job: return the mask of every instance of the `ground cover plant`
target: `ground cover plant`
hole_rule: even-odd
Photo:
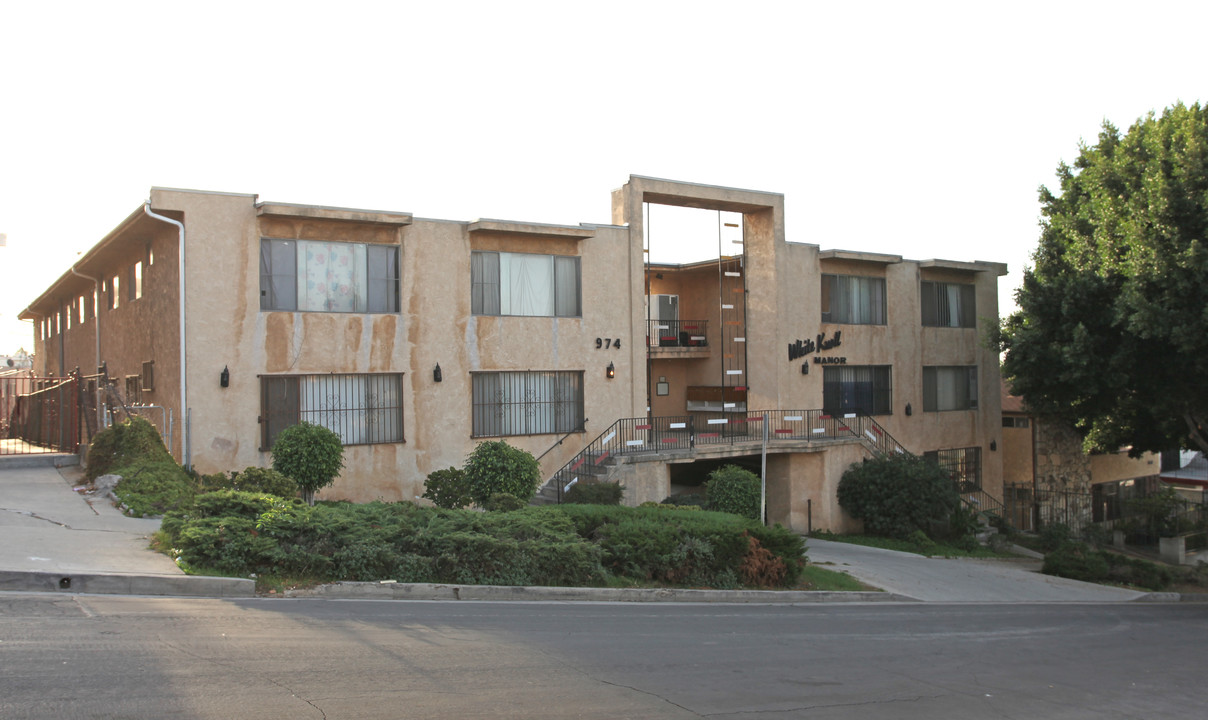
[[[578,505],[527,507],[511,512],[482,512],[421,507],[408,503],[317,503],[314,507],[264,494],[222,491],[199,497],[194,507],[166,515],[159,539],[186,569],[216,571],[223,574],[309,577],[321,582],[344,580],[518,585],[605,586],[621,580],[631,584],[665,584],[695,587],[793,587],[799,580],[805,557],[803,538],[780,527],[768,528],[729,514],[612,506]]]
[[[1184,577],[1185,573],[1178,573],[1175,568],[1122,554],[1094,548],[1087,544],[1070,541],[1062,544],[1053,551],[1046,553],[1042,573],[1088,582],[1126,585],[1160,592]]]

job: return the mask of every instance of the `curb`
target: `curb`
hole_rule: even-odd
[[[591,588],[459,585],[419,583],[367,582],[340,582],[302,589],[287,590],[282,597],[340,599],[471,601],[624,602],[731,603],[779,604],[850,602],[918,602],[915,598],[884,592],[731,590],[706,590],[663,588]]]
[[[80,455],[57,453],[36,453],[34,454],[10,455],[0,456],[0,470],[23,469],[42,467],[49,467],[56,468],[80,465]]]
[[[0,571],[0,591],[15,592],[42,592],[164,596],[191,597],[231,597],[248,598],[255,597],[255,580],[222,577],[87,573],[54,573],[38,571]]]

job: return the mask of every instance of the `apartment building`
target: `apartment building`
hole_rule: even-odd
[[[170,449],[177,458],[205,473],[268,464],[275,433],[301,419],[328,426],[346,442],[345,471],[322,498],[415,500],[429,471],[459,465],[478,441],[500,437],[537,455],[553,490],[603,477],[621,481],[632,504],[694,489],[710,466],[732,461],[765,470],[769,519],[801,530],[851,527],[834,499],[843,469],[876,451],[925,453],[949,469],[967,491],[1002,497],[1001,412],[997,356],[979,342],[986,327],[997,322],[997,278],[1007,271],[1000,263],[908,259],[786,242],[783,195],[634,176],[612,194],[612,224],[559,225],[499,220],[451,221],[424,219],[405,213],[262,202],[254,195],[158,189],[20,314],[35,323],[36,372],[50,375],[105,365],[137,401],[165,408],[176,421]],[[687,264],[649,262],[647,251],[660,237],[647,226],[645,208],[661,203],[717,213],[716,257]]]

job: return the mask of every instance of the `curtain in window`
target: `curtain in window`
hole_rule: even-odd
[[[298,309],[304,311],[349,312],[364,312],[367,308],[366,285],[364,278],[366,263],[366,245],[360,244],[298,241],[298,259],[304,270],[298,274]]]
[[[554,277],[553,256],[529,254],[501,253],[499,257],[501,282],[501,314],[506,315],[537,316],[555,316]]]
[[[297,288],[295,248],[293,241],[279,240],[263,240],[261,244],[260,263],[261,287],[260,306],[262,310],[293,310],[297,308],[296,293]]]
[[[573,257],[555,256],[555,284],[556,298],[555,305],[556,315],[562,317],[574,317],[580,315],[580,297],[579,258]]]
[[[924,411],[966,410],[977,407],[977,376],[976,367],[925,367],[923,376],[924,404]]]
[[[488,252],[473,252],[471,258],[472,308],[472,314],[489,315],[500,315],[500,257],[498,253]]]
[[[833,276],[823,275],[823,321],[839,323],[860,324],[885,324],[886,314],[885,284],[883,278],[852,276]]]

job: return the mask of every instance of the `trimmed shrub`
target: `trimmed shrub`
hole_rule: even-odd
[[[532,454],[524,450],[512,447],[503,441],[487,441],[478,444],[468,457],[464,468],[465,478],[469,487],[469,494],[475,504],[484,507],[495,493],[508,493],[527,503],[535,493],[540,481],[540,466]]]
[[[121,468],[146,462],[173,461],[156,428],[145,419],[136,417],[111,426],[97,433],[89,448],[85,477],[90,481]]]
[[[707,500],[704,494],[700,493],[685,492],[673,494],[667,497],[663,502],[663,504],[675,506],[704,508],[707,504]]]
[[[596,482],[592,483],[580,482],[574,485],[564,494],[563,502],[574,504],[620,505],[623,498],[624,488],[619,482]]]
[[[1042,569],[1042,573],[1089,582],[1101,582],[1107,579],[1109,567],[1104,554],[1079,543],[1067,542],[1050,552],[1046,553]]]
[[[750,471],[734,465],[728,465],[712,472],[705,486],[708,509],[735,514],[743,517],[755,519],[759,517],[761,497],[761,485],[759,477]]]
[[[277,436],[272,449],[272,468],[295,481],[308,504],[313,505],[315,492],[332,484],[343,466],[343,445],[338,435],[327,428],[306,422],[284,428]]]
[[[226,474],[222,472],[200,476],[201,487],[204,491],[233,490],[254,493],[266,493],[285,498],[295,497],[299,491],[298,485],[294,480],[271,468],[247,467],[242,472]]]
[[[847,468],[840,481],[837,494],[840,505],[854,517],[863,520],[865,533],[906,540],[914,531],[923,531],[926,535],[946,534],[953,514],[960,506],[960,499],[954,482],[937,464],[913,455],[897,454],[866,459]]]
[[[527,503],[509,493],[500,492],[492,495],[487,501],[483,507],[486,510],[492,512],[506,512],[515,511],[527,506]]]
[[[452,466],[444,470],[437,470],[429,474],[425,482],[425,490],[422,497],[431,500],[437,507],[447,509],[458,509],[468,507],[472,502],[469,490],[469,484],[463,471]]]

